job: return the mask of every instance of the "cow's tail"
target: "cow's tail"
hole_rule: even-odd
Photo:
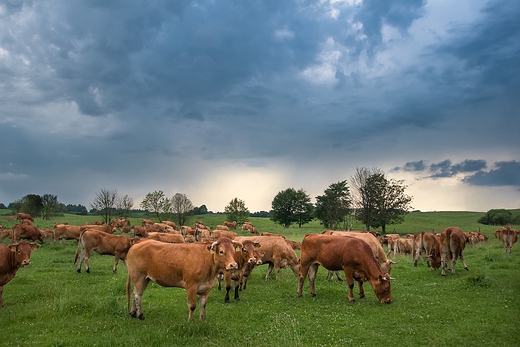
[[[131,281],[129,273],[128,276],[126,285],[126,289],[127,305],[127,312],[130,312],[130,303],[131,285]]]
[[[80,251],[81,247],[82,249],[83,247],[82,237],[85,231],[84,229],[80,234],[80,235],[78,239],[78,243],[77,248],[75,254],[74,260],[74,264],[76,264]]]

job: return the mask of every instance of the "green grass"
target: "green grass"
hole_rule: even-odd
[[[432,271],[422,262],[414,269],[411,257],[401,256],[391,275],[397,279],[392,284],[392,305],[383,305],[378,302],[369,284],[365,283],[366,298],[348,303],[346,282],[327,282],[325,269],[320,268],[316,284],[317,297],[310,296],[308,280],[304,286],[304,297],[296,297],[297,279],[289,269],[282,270],[280,280],[264,281],[267,265],[258,267],[249,279],[247,290],[241,292],[241,301],[224,304],[224,292],[213,288],[207,305],[205,322],[187,323],[188,311],[185,290],[178,288],[164,288],[151,283],[143,296],[144,322],[131,318],[126,312],[125,286],[127,277],[124,266],[120,264],[118,274],[112,275],[113,257],[94,254],[90,260],[91,274],[76,273],[73,259],[76,246],[75,241],[64,241],[64,246],[48,241],[32,254],[30,266],[19,270],[15,278],[4,287],[4,307],[0,309],[1,343],[6,346],[279,346],[336,346],[340,345],[397,346],[475,346],[479,345],[506,346],[520,346],[520,330],[518,322],[520,317],[520,244],[515,244],[512,255],[505,255],[503,245],[492,236],[496,227],[479,225],[475,222],[483,213],[459,212],[409,213],[404,224],[387,227],[388,232],[415,233],[425,230],[439,232],[447,226],[459,226],[465,231],[481,230],[491,238],[487,243],[466,248],[464,255],[470,271],[464,271],[459,261],[456,267],[457,273],[441,277],[440,270]],[[285,234],[291,239],[300,241],[306,233],[325,230],[317,222],[285,229],[265,219],[252,219],[258,230]],[[224,215],[207,215],[196,218],[211,226],[223,223]],[[66,216],[56,220],[77,224],[96,219],[91,217]],[[55,220],[44,221],[37,219],[35,224],[42,228],[52,226]],[[0,215],[0,225],[10,226],[9,221]],[[354,291],[357,299],[357,285]],[[198,307],[195,314],[198,319]]]

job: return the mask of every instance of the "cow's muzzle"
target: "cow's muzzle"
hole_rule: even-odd
[[[31,261],[30,263],[30,260],[23,260],[22,262],[22,266],[29,265],[30,265]]]
[[[228,266],[227,270],[231,270],[238,269],[238,265],[235,261],[235,263],[230,263]]]

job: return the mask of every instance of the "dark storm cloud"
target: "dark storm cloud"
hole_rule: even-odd
[[[435,178],[452,177],[460,173],[474,172],[486,168],[486,160],[471,160],[467,159],[460,163],[452,165],[452,161],[448,159],[441,162],[435,164],[431,164],[429,168],[431,172],[435,172],[429,177]]]
[[[497,162],[494,164],[495,168],[489,171],[477,171],[474,175],[468,176],[463,180],[466,183],[479,186],[516,186],[520,188],[520,162],[515,161],[501,162]]]
[[[409,162],[405,164],[402,168],[400,167],[396,167],[392,170],[395,171],[400,171],[400,170],[404,171],[415,172],[419,172],[423,171],[427,168],[426,163],[423,159],[419,161]]]

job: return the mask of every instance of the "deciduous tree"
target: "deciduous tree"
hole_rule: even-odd
[[[143,200],[140,205],[143,209],[150,213],[155,214],[159,222],[161,221],[161,213],[166,213],[170,208],[170,202],[168,198],[167,198],[162,190],[158,190],[160,191],[155,191],[147,194]]]
[[[235,221],[240,225],[247,221],[250,213],[243,200],[235,198],[225,207],[226,221],[232,222]]]
[[[118,196],[117,189],[112,190],[103,188],[95,195],[94,201],[90,205],[92,209],[98,210],[100,214],[103,218],[106,224],[108,224],[111,222],[113,211],[115,208],[116,201]]]
[[[176,193],[172,198],[170,202],[170,207],[169,211],[173,214],[175,219],[179,226],[182,226],[186,224],[187,217],[193,212],[194,207],[192,203],[186,194]]]
[[[307,193],[302,189],[297,191],[293,188],[289,188],[278,193],[273,200],[271,205],[272,209],[270,212],[270,220],[287,228],[294,223],[298,223],[299,227],[309,222],[313,219],[313,206]]]
[[[349,189],[345,180],[330,185],[324,192],[324,194],[316,197],[315,217],[321,221],[325,228],[336,230],[341,223],[346,224],[346,218],[351,212],[351,206],[352,204]]]

